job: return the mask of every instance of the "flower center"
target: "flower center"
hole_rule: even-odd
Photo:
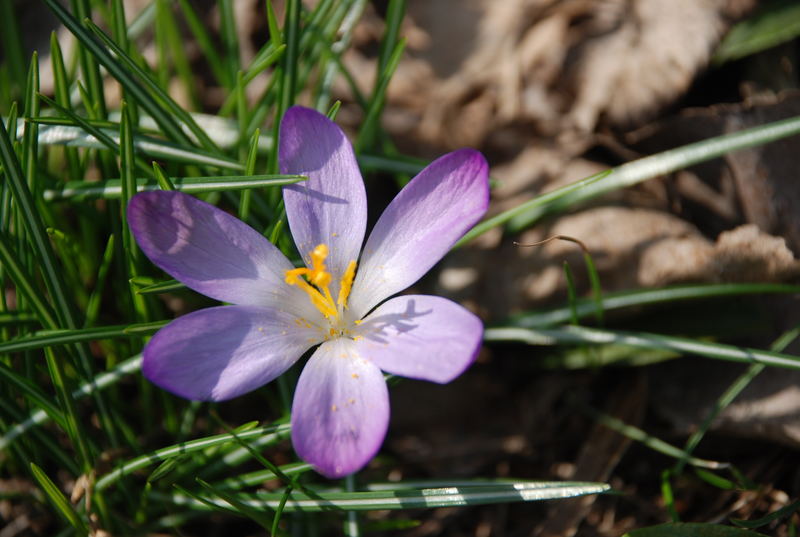
[[[332,326],[339,325],[339,318],[347,307],[347,301],[352,285],[357,264],[355,260],[350,261],[340,281],[338,297],[335,301],[329,289],[332,278],[331,273],[326,270],[325,260],[330,252],[327,244],[320,244],[310,252],[311,262],[311,268],[305,267],[285,271],[285,280],[287,284],[298,286],[307,293],[313,305],[330,321]]]

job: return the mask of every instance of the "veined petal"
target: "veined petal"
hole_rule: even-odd
[[[361,317],[382,300],[403,290],[414,283],[442,258],[458,239],[482,217],[488,206],[489,195],[488,180],[488,166],[481,153],[470,149],[462,149],[440,157],[421,172],[397,195],[381,216],[371,233],[364,249],[350,297],[349,305],[354,317]]]
[[[339,338],[324,343],[316,350],[303,370],[296,388],[292,411],[292,439],[295,450],[300,457],[311,464],[323,475],[334,478],[350,474],[362,468],[378,451],[386,434],[389,416],[389,403],[387,386],[378,367],[361,357],[355,350],[350,339]]]
[[[307,181],[284,187],[283,194],[288,221],[297,248],[307,265],[311,266],[310,252],[319,244],[325,244],[330,248],[326,264],[333,278],[330,288],[333,296],[337,296],[340,281],[350,261],[357,260],[364,237],[367,213],[365,189],[351,144],[337,125],[315,110],[296,106],[287,110],[281,123],[279,157],[281,172],[287,174],[302,174],[308,177]]]
[[[128,222],[137,242],[151,261],[173,277],[195,290],[209,297],[234,304],[268,306],[279,309],[288,308],[300,315],[311,315],[313,308],[308,307],[308,301],[300,290],[284,282],[285,271],[295,268],[278,249],[259,233],[238,219],[221,210],[194,197],[175,191],[154,191],[140,193],[132,198],[128,207]]]
[[[354,344],[359,354],[374,363],[382,370],[396,375],[442,383],[449,382],[461,374],[476,358],[481,345],[483,325],[479,318],[461,306],[445,298],[423,295],[406,295],[393,298],[380,305],[359,324],[356,334],[360,336]]]
[[[187,399],[215,401],[227,400],[260,387],[283,373],[309,348],[324,338],[319,329],[309,326],[290,314],[272,309],[247,306],[222,306],[200,310],[178,318],[157,332],[144,349],[142,370],[145,376],[160,387]]]

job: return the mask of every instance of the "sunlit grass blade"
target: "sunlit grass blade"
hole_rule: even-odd
[[[88,535],[89,529],[85,521],[74,509],[67,499],[54,483],[50,479],[36,464],[31,463],[30,467],[34,477],[50,502],[52,503],[58,513],[77,531],[79,535]]]
[[[243,169],[242,164],[226,157],[220,157],[195,149],[191,149],[151,137],[136,134],[134,138],[134,145],[139,153],[152,157],[180,163],[185,163],[212,166],[224,169],[239,171]],[[82,147],[99,149],[107,147],[82,128],[69,125],[50,125],[40,127],[39,138],[40,144],[51,145],[66,145],[72,147]],[[102,128],[98,129],[116,145],[119,145],[119,134],[117,130]]]
[[[487,504],[537,501],[566,498],[606,492],[611,488],[604,483],[518,481],[503,483],[492,483],[478,482],[467,484],[463,482],[452,486],[444,485],[434,488],[410,488],[401,483],[392,483],[384,489],[364,492],[316,492],[313,498],[296,491],[292,493],[284,507],[285,512],[311,512],[332,510],[363,511],[384,509],[393,510],[483,505]],[[283,492],[266,493],[259,492],[251,494],[241,494],[236,497],[251,507],[277,509],[282,501]],[[167,495],[153,492],[155,498],[181,505],[193,505],[200,509],[208,507],[182,494]],[[220,505],[219,500],[206,498],[216,505]]]
[[[734,151],[764,144],[800,133],[800,117],[795,117],[707,139],[634,161],[552,191],[492,217],[478,224],[455,245],[462,245],[496,226],[507,224],[512,232],[526,228],[547,214],[560,211],[608,192],[630,186],[651,178],[673,172],[723,155]]]
[[[484,340],[488,342],[516,342],[537,345],[602,344],[613,344],[638,348],[670,351],[690,355],[697,355],[715,359],[752,364],[757,363],[773,367],[780,367],[792,369],[800,369],[800,357],[769,351],[739,347],[718,343],[712,343],[690,339],[649,333],[603,330],[584,327],[567,326],[559,328],[531,329],[514,327],[502,328],[487,328],[484,333]]]
[[[120,152],[120,144],[102,129],[96,127],[89,121],[72,112],[70,109],[63,107],[45,95],[39,95],[39,98],[46,102],[74,123],[81,129],[90,135],[107,149],[116,154]],[[149,169],[142,159],[134,157],[135,164],[139,170],[148,173]],[[34,121],[40,121],[40,118],[35,118]]]
[[[604,311],[618,310],[686,300],[699,300],[720,297],[756,294],[789,294],[800,293],[800,286],[786,284],[755,283],[751,284],[713,284],[678,286],[609,293],[602,296],[602,307]],[[560,307],[552,310],[518,314],[508,320],[506,324],[527,328],[546,327],[569,321],[571,316],[570,307]],[[595,300],[578,300],[575,313],[580,317],[590,316],[596,309]]]
[[[175,177],[170,179],[175,189],[192,194],[241,190],[289,185],[307,180],[306,176],[274,174],[273,175],[233,176],[186,177]],[[69,182],[58,188],[44,191],[45,200],[98,198],[107,199],[119,199],[122,195],[122,185],[119,179],[111,179],[106,181],[99,182],[87,181]],[[150,191],[162,189],[157,181],[139,177],[136,181],[136,192]]]

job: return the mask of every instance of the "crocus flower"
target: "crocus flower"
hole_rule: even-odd
[[[295,106],[287,111],[280,127],[279,161],[282,173],[306,175],[308,180],[282,189],[290,231],[306,266],[297,268],[262,235],[234,217],[206,203],[176,191],[143,192],[133,197],[128,208],[129,223],[140,248],[157,266],[195,291],[232,305],[203,309],[178,318],[157,332],[143,351],[143,375],[174,394],[193,400],[222,401],[244,394],[278,377],[312,347],[317,346],[300,375],[292,406],[292,442],[298,455],[326,477],[339,477],[358,471],[376,454],[385,436],[389,417],[388,391],[382,372],[446,384],[473,363],[481,343],[482,323],[475,315],[448,299],[424,295],[404,295],[392,298],[422,277],[486,211],[488,202],[487,164],[480,153],[464,148],[437,159],[416,176],[395,198],[380,217],[361,252],[367,217],[365,188],[350,144],[338,126],[316,111]]]

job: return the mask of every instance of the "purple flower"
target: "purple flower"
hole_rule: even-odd
[[[443,384],[455,378],[474,361],[482,338],[482,323],[476,316],[452,301],[435,296],[405,295],[389,299],[421,278],[485,212],[488,204],[487,164],[481,154],[468,148],[452,152],[431,163],[398,194],[377,222],[361,252],[367,217],[365,189],[351,145],[339,127],[316,111],[295,106],[287,111],[281,125],[279,156],[282,173],[307,175],[308,181],[285,187],[283,193],[290,230],[306,267],[296,269],[278,249],[255,230],[221,210],[178,191],[143,192],[133,197],[128,208],[128,220],[139,246],[156,265],[197,292],[233,305],[208,308],[180,317],[161,329],[144,348],[143,374],[154,383],[175,394],[193,400],[222,401],[248,392],[280,376],[310,348],[318,345],[301,374],[295,392],[292,411],[292,441],[298,455],[327,477],[340,477],[359,470],[376,454],[385,436],[389,417],[388,390],[381,371]]]

